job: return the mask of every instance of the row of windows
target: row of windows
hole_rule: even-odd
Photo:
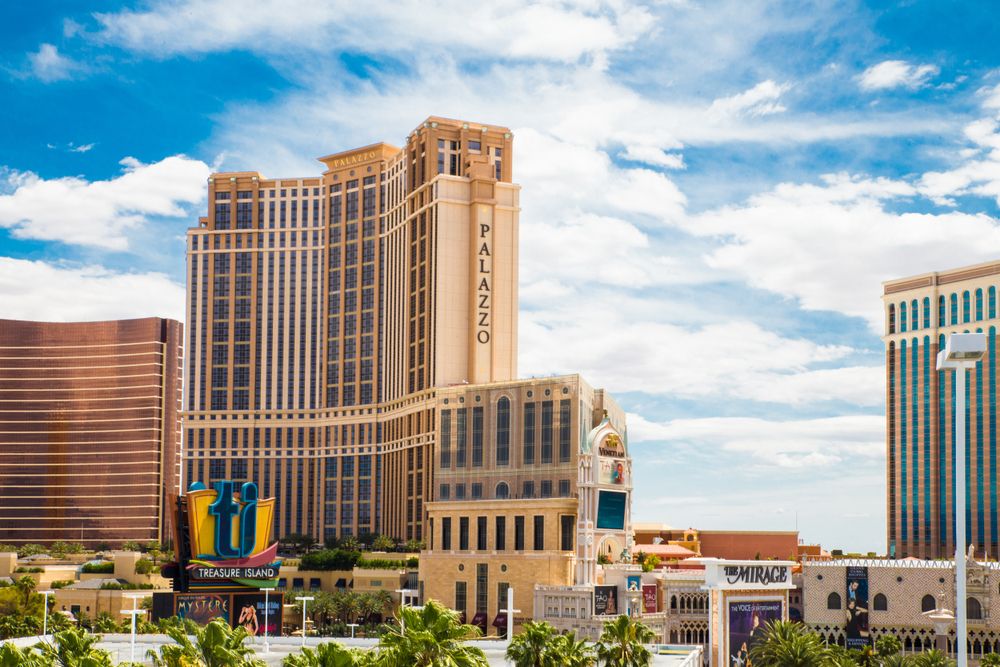
[[[476,519],[476,543],[475,550],[480,551],[492,550],[503,551],[509,548],[507,537],[507,516],[494,516],[494,527],[492,544],[490,543],[488,531],[488,517],[479,515]],[[560,515],[560,550],[571,552],[574,548],[575,517],[571,515]],[[545,516],[535,514],[532,518],[532,550],[541,551],[545,549]],[[470,551],[470,517],[458,517],[458,528],[457,551]],[[526,542],[525,523],[525,516],[514,516],[513,551],[524,551]],[[453,547],[453,523],[451,517],[442,517],[441,522],[441,550],[450,551]]]
[[[967,618],[980,621],[983,617],[982,604],[977,598],[971,596],[967,598]],[[886,594],[878,593],[872,599],[872,609],[875,611],[888,611],[888,602]],[[827,596],[827,609],[834,610],[841,610],[843,606],[842,599],[839,593],[833,592]],[[927,594],[921,600],[921,613],[933,611],[937,608],[937,601],[933,595]]]
[[[532,480],[525,480],[522,484],[522,488],[520,498],[553,498],[553,480],[541,480],[538,484],[538,493],[536,497],[536,483]],[[440,484],[439,489],[438,500],[446,501],[451,500],[466,500],[466,483],[458,483],[453,486],[449,484]],[[509,483],[502,481],[495,485],[493,499],[510,499],[511,495]],[[483,499],[483,485],[480,481],[468,484],[469,498],[474,499]],[[569,479],[558,480],[558,497],[571,497],[571,484]],[[454,488],[454,498],[452,498],[452,488]]]
[[[985,294],[986,301],[984,309],[984,292],[982,288],[978,288],[973,292],[966,290],[960,294],[952,293],[947,297],[941,294],[938,299],[937,318],[936,322],[939,327],[996,318],[996,286],[990,286]],[[916,299],[888,305],[888,334],[931,328],[931,299],[925,296],[920,302]]]

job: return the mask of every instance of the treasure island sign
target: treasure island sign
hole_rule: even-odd
[[[252,607],[257,608],[266,624],[274,613],[266,608],[274,602],[281,604],[281,594],[273,595],[270,602],[255,599],[261,589],[272,589],[277,586],[281,562],[277,557],[278,543],[271,541],[275,507],[275,498],[259,499],[257,483],[240,483],[232,481],[215,481],[211,490],[200,482],[191,485],[187,494],[177,499],[176,561],[163,567],[162,575],[173,580],[174,593],[154,594],[154,619],[175,614],[206,621],[219,616],[236,623],[232,610],[241,605],[241,615],[249,617]]]

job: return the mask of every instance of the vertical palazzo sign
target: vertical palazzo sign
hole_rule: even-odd
[[[868,571],[867,567],[849,566],[846,569],[846,644],[848,649],[860,649],[870,644],[868,601],[869,596]]]
[[[477,214],[476,235],[474,246],[476,250],[475,261],[476,300],[477,304],[475,311],[476,322],[475,329],[475,336],[478,344],[484,345],[490,342],[492,329],[493,303],[494,299],[493,290],[493,222],[490,207],[485,205],[476,206]]]

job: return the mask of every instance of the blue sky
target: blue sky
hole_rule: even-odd
[[[629,411],[638,519],[705,528],[800,529],[804,539],[851,550],[884,550],[884,378],[879,334],[881,280],[992,259],[1000,255],[997,221],[1000,192],[1000,31],[991,2],[794,2],[665,0],[633,4],[617,0],[394,3],[149,0],[139,3],[32,2],[8,6],[0,31],[0,310],[4,317],[66,320],[151,315],[183,316],[183,234],[204,210],[204,181],[212,170],[254,169],[278,178],[319,174],[316,156],[376,141],[400,142],[426,115],[441,115],[509,126],[515,131],[515,180],[522,185],[521,375],[582,371],[592,384],[609,388]]]

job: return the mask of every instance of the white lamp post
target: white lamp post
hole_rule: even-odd
[[[395,592],[400,593],[401,598],[400,607],[401,610],[400,615],[401,635],[405,630],[405,624],[403,619],[402,608],[406,606],[410,606],[414,609],[419,610],[423,608],[423,606],[415,605],[408,605],[407,603],[411,596],[417,596],[419,592],[416,590],[403,588],[405,589],[396,589]]]
[[[305,647],[306,643],[307,621],[307,616],[306,612],[307,602],[316,599],[311,596],[297,596],[295,599],[302,602],[303,612],[302,637],[302,646]]]
[[[48,596],[54,595],[54,591],[48,590],[50,591],[42,591],[44,608],[43,613],[43,637],[47,637],[47,627],[48,605]]]
[[[356,623],[348,623],[347,626],[351,628],[351,639],[355,638],[355,629],[360,625]]]
[[[263,588],[265,598],[264,621],[264,644],[265,654],[269,654],[269,647],[268,626],[270,614],[269,599],[269,588]]]
[[[984,357],[986,350],[986,335],[981,333],[950,334],[944,350],[938,352],[936,370],[955,369],[956,406],[954,415],[956,460],[955,465],[955,521],[956,543],[955,559],[956,579],[956,638],[958,646],[958,667],[968,667],[967,626],[966,561],[966,432],[965,423],[966,401],[966,371],[973,368]]]

